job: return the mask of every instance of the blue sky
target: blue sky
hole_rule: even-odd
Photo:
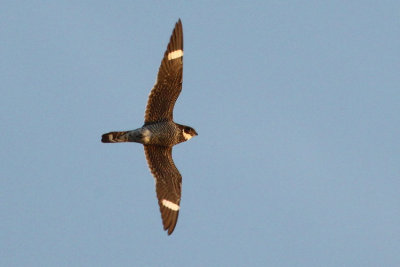
[[[400,3],[395,1],[200,1],[193,3],[183,1],[161,2],[157,1],[3,1],[0,13],[0,123],[2,132],[0,156],[1,266],[400,266],[400,74]],[[101,144],[101,134],[113,130],[128,130],[142,126],[146,101],[174,25],[178,18],[182,18],[185,45],[183,90],[175,108],[175,121],[195,127],[199,136],[174,148],[174,159],[183,177],[183,191],[179,221],[172,237],[163,232],[152,177],[147,167],[142,146],[137,144]]]

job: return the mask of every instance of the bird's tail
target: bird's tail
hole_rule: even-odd
[[[110,132],[102,135],[102,140],[100,140],[104,143],[108,143],[123,142],[129,142],[128,137],[129,137],[127,133],[129,132],[127,131],[123,131],[119,132]]]

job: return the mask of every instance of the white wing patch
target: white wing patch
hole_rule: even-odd
[[[162,200],[162,205],[174,211],[178,211],[180,209],[179,205],[176,204],[172,202],[165,199]]]
[[[180,49],[169,53],[167,57],[169,59],[167,60],[172,60],[183,56],[183,51]]]

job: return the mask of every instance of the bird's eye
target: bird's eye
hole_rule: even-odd
[[[191,131],[191,129],[187,127],[184,129],[185,134],[186,133],[190,133]]]

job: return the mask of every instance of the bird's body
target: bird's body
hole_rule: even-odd
[[[188,140],[197,135],[197,132],[191,127],[175,123],[173,120],[173,111],[175,103],[182,89],[183,61],[183,31],[180,19],[176,24],[171,36],[170,40],[159,69],[156,82],[150,93],[145,113],[145,118],[144,125],[140,128],[129,131],[110,132],[102,135],[102,143],[133,142],[143,144],[148,164],[156,182],[156,191],[164,228],[169,235],[173,232],[177,222],[180,206],[182,177],[175,165],[172,158],[172,146]]]
[[[143,127],[133,130],[129,131],[117,132],[111,132],[102,136],[102,142],[106,143],[123,142],[133,142],[140,143],[144,145],[172,146],[177,144],[188,140],[192,137],[190,134],[188,135],[184,132],[185,126],[175,123],[171,121],[166,121],[164,122],[159,122],[143,125]]]

